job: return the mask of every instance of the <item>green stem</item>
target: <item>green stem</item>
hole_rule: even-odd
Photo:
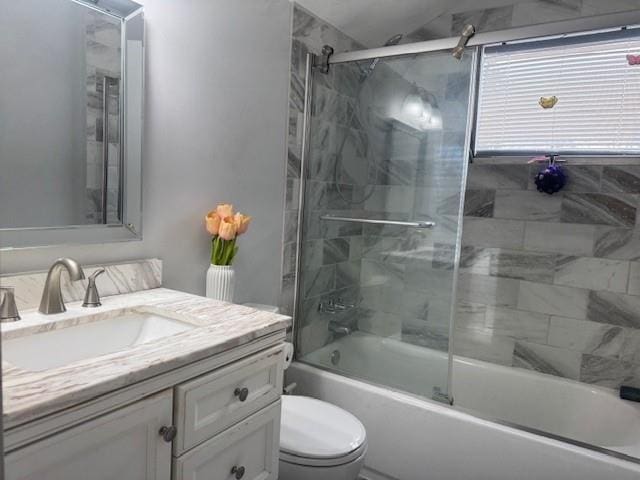
[[[234,238],[233,240],[225,241],[224,244],[224,248],[223,265],[230,265],[233,258],[233,255],[235,247],[236,240]]]
[[[212,240],[212,244],[211,263],[215,265],[220,265],[222,255],[223,251],[223,246],[222,241],[219,236],[215,236]]]
[[[218,238],[217,252],[216,263],[218,265],[224,265],[223,261],[224,253],[224,240],[219,237]]]
[[[215,264],[216,256],[216,244],[217,236],[214,236],[211,241],[211,251],[210,262],[211,264]]]
[[[219,236],[215,236],[212,240],[211,264],[222,266],[227,266],[231,265],[238,250],[236,243],[236,239],[230,240],[222,240]]]

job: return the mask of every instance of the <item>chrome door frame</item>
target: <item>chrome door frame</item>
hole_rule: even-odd
[[[317,57],[314,53],[307,53],[306,59],[305,76],[305,91],[303,115],[302,142],[299,185],[298,206],[297,226],[296,231],[296,251],[293,306],[292,316],[293,320],[292,325],[292,340],[296,347],[298,343],[297,336],[299,314],[301,310],[301,297],[300,293],[303,247],[303,233],[304,217],[305,197],[307,174],[307,164],[309,155],[310,147],[311,106],[313,91],[313,70]],[[298,349],[294,348],[294,358],[298,358]]]
[[[305,91],[303,115],[302,141],[296,236],[296,246],[294,292],[292,319],[293,317],[291,338],[296,348],[298,343],[298,329],[299,315],[302,310],[301,281],[302,260],[304,255],[303,236],[306,183],[308,171],[308,160],[310,152],[310,136],[313,90],[313,75],[314,69],[318,64],[318,56],[309,52],[306,57],[305,78]],[[457,291],[459,261],[460,257],[462,232],[462,222],[464,207],[468,161],[463,159],[462,180],[460,184],[460,203],[458,215],[458,224],[454,262],[454,269],[449,326],[448,367],[446,385],[446,403],[453,405],[453,395],[452,391],[453,377],[453,338]],[[473,57],[471,62],[469,96],[469,104],[465,134],[464,152],[469,152],[471,147],[472,131],[471,127],[475,114],[475,103],[477,83],[479,48],[475,47],[470,47]],[[294,359],[298,359],[299,349],[294,348]],[[421,44],[435,44],[439,41],[419,42]],[[428,53],[442,50],[433,50],[429,49],[419,53]],[[381,49],[374,49],[361,52],[377,52]],[[356,60],[346,60],[332,63],[344,63]],[[383,47],[386,49],[398,47]]]
[[[470,79],[468,99],[467,120],[465,130],[464,153],[461,176],[457,225],[456,238],[455,243],[451,303],[449,325],[448,351],[447,396],[450,405],[454,405],[453,378],[453,362],[455,338],[455,323],[457,308],[457,301],[460,259],[462,246],[463,224],[468,172],[474,131],[473,127],[476,116],[476,107],[480,54],[480,46],[466,47],[473,50],[469,75]]]
[[[635,25],[640,25],[640,9],[636,10],[581,18],[513,28],[490,32],[476,34],[468,40],[467,47],[481,46],[492,44],[531,39],[542,37],[576,33]],[[343,63],[389,57],[403,56],[443,50],[452,50],[458,44],[459,36],[447,38],[354,51],[334,54],[328,59],[329,65]]]

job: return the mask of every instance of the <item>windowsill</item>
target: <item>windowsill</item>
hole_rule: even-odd
[[[558,155],[557,159],[563,160],[563,165],[600,165],[604,164],[608,166],[621,165],[640,165],[640,156],[588,156],[566,155]],[[472,157],[472,163],[480,165],[501,165],[526,164],[533,156],[542,156],[542,154],[537,155],[507,156]]]

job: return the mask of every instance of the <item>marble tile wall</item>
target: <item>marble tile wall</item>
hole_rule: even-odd
[[[357,154],[362,155],[366,141],[360,131],[347,123],[351,117],[347,110],[352,108],[354,91],[349,89],[357,78],[355,69],[341,69],[338,74],[342,76],[335,80],[333,70],[328,75],[319,76],[315,86],[313,121],[315,127],[308,166],[306,204],[311,206],[305,229],[302,287],[303,303],[298,326],[301,330],[300,347],[306,351],[311,351],[325,344],[331,337],[328,327],[329,316],[318,312],[318,303],[329,298],[340,298],[346,303],[356,303],[358,295],[359,258],[362,230],[358,225],[331,224],[317,221],[320,214],[345,212],[353,208],[352,199],[358,195],[356,179],[363,174],[351,167],[350,159]],[[298,200],[300,185],[306,56],[308,52],[319,54],[325,43],[333,46],[336,52],[358,49],[363,47],[332,26],[295,4],[293,8],[288,143],[286,166],[286,192],[284,218],[282,285],[279,305],[282,313],[291,315],[293,308],[295,276],[296,234],[298,223]],[[343,156],[345,168],[338,173],[337,184],[334,172],[336,143],[346,136]],[[355,318],[353,311],[331,316],[331,320],[348,322]],[[340,88],[334,88],[334,81],[340,83]]]
[[[639,342],[640,314],[636,276],[639,257],[638,211],[640,167],[609,163],[565,166],[570,180],[563,193],[551,196],[537,193],[532,180],[532,167],[520,164],[493,164],[489,161],[471,166],[467,183],[454,348],[457,353],[484,360],[535,370],[610,387],[628,383],[640,386]],[[604,2],[589,0],[532,0],[505,4],[492,8],[445,14],[408,35],[408,40],[417,41],[458,35],[464,24],[471,23],[481,32],[607,13],[633,10],[640,7],[640,0],[619,0]],[[445,268],[452,246],[444,242],[435,246],[433,268]],[[426,345],[437,346],[437,342],[422,341]]]
[[[114,264],[104,265],[106,272],[96,277],[96,285],[101,296],[106,296],[133,292],[162,287],[162,261],[158,259],[145,259],[136,261]],[[47,275],[47,272],[27,272],[0,276],[0,284],[4,287],[9,286],[14,288],[16,301],[19,310],[33,309],[39,306]],[[70,283],[67,273],[63,272],[61,284],[64,301],[69,302],[83,300],[88,283],[88,279]],[[84,266],[83,270],[86,278],[101,266]]]
[[[570,181],[562,193],[550,197],[534,190],[532,166],[488,161],[473,164],[468,177],[455,325],[454,349],[457,354],[611,387],[625,383],[640,386],[640,228],[637,223],[640,188],[640,167],[607,162],[566,165]],[[334,159],[329,155],[339,127],[353,128],[349,148],[353,159],[376,157],[376,144],[388,140],[370,132],[358,142],[359,125],[339,125],[353,102],[343,90],[346,79],[328,76],[320,87],[317,115],[326,116],[314,138],[307,201],[319,206],[315,214],[326,211],[368,215],[419,216],[435,220],[442,229],[427,235],[401,228],[328,224],[308,220],[304,259],[303,293],[306,297],[301,314],[307,347],[310,351],[331,340],[326,317],[317,313],[318,302],[339,292],[346,300],[359,299],[357,328],[379,335],[398,336],[407,342],[445,350],[448,345],[448,310],[455,249],[450,238],[455,231],[460,179],[451,163],[434,160],[459,156],[465,132],[442,132],[442,136],[410,147],[428,162],[415,163],[401,153],[374,159],[366,169],[354,160],[341,171],[341,196],[333,178]],[[318,51],[328,42],[340,52],[360,47],[329,25],[296,6],[293,19],[292,60],[282,294],[280,305],[284,313],[291,313],[295,275],[295,237],[299,188],[305,53]],[[482,10],[446,15],[408,35],[414,41],[456,35],[464,23],[471,22],[482,31],[638,8],[640,1],[538,0]],[[444,80],[449,110],[461,116],[463,90],[456,89],[451,74]],[[373,187],[373,195],[362,204],[358,201]],[[353,317],[345,315],[331,318],[348,322]],[[333,81],[340,81],[340,93],[331,87]]]
[[[301,333],[298,346],[302,353],[313,351],[332,339],[327,323],[334,322],[374,334],[401,336],[402,327],[421,329],[429,316],[430,324],[448,325],[452,277],[448,289],[441,288],[439,297],[429,296],[434,290],[421,285],[403,289],[405,275],[414,278],[417,274],[415,256],[424,256],[423,266],[431,259],[434,238],[450,238],[457,228],[456,220],[445,217],[457,214],[457,204],[448,212],[442,213],[437,232],[421,232],[413,230],[321,221],[322,214],[340,214],[354,217],[408,219],[413,217],[418,198],[430,205],[433,197],[459,197],[462,166],[460,161],[465,124],[445,117],[445,124],[459,126],[451,131],[424,133],[404,130],[370,112],[388,105],[394,97],[404,98],[414,87],[400,72],[410,64],[390,66],[381,61],[366,82],[361,81],[361,66],[339,65],[332,68],[329,74],[315,77],[312,119],[313,125],[307,175],[301,293],[303,299],[302,310],[296,321]],[[294,7],[289,142],[285,220],[283,282],[281,305],[283,312],[291,312],[295,276],[295,236],[300,169],[300,142],[304,86],[304,59],[307,51],[318,52],[326,42],[338,51],[362,48],[302,9]],[[445,116],[457,112],[449,103],[458,105],[469,85],[447,73],[429,73],[424,85],[439,92],[439,102]],[[354,308],[329,315],[318,310],[320,302],[338,299]],[[435,158],[458,158],[455,168]],[[423,208],[419,218],[432,218],[436,213]],[[439,341],[448,342],[448,330],[444,327]],[[424,187],[440,188],[430,191],[429,199],[418,195],[427,191]],[[341,152],[341,161],[337,162],[337,152]],[[457,142],[458,149],[449,148]],[[456,203],[454,198],[444,203]]]
[[[470,80],[469,72],[463,64],[450,65],[450,59],[442,56],[391,64],[396,71],[409,70],[422,72],[414,81],[434,97],[443,116],[443,129],[424,132],[411,131],[394,123],[372,124],[368,130],[373,140],[369,150],[369,173],[365,193],[370,196],[364,206],[366,216],[406,220],[429,220],[435,222],[436,227],[427,231],[401,227],[366,226],[363,231],[364,246],[361,273],[361,305],[358,329],[382,336],[393,336],[409,343],[446,349],[449,341],[449,327],[452,305],[454,243],[459,226],[457,219],[464,162],[465,122],[456,121],[459,115],[465,116]],[[406,91],[406,79],[389,76],[383,80],[391,85],[375,87],[374,98],[382,97],[386,89],[396,92]]]
[[[565,190],[553,195],[536,192],[533,178],[540,166],[529,166],[523,160],[519,165],[491,164],[491,159],[481,159],[470,166],[467,189],[460,270],[454,350],[463,355],[614,388],[623,384],[640,385],[640,292],[636,273],[640,268],[640,225],[638,218],[640,195],[640,165],[578,165],[579,159],[569,161],[565,168],[569,180]]]

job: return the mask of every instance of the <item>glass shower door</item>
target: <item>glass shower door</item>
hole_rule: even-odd
[[[459,62],[447,51],[331,65],[327,74],[312,70],[308,146],[304,169],[303,219],[296,328],[298,360],[346,375],[431,398],[448,401],[450,330],[454,300],[457,257],[460,247],[461,209],[468,156],[467,128],[475,54],[467,53]]]

